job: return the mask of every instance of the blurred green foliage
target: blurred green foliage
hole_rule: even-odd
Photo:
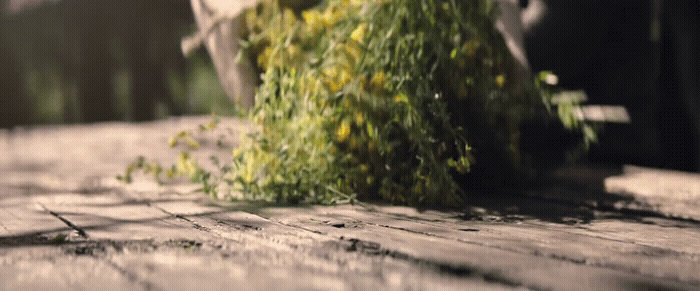
[[[62,1],[54,4],[38,6],[9,15],[0,15],[0,45],[3,49],[3,59],[12,60],[12,64],[3,64],[0,73],[14,76],[22,91],[6,97],[4,90],[0,104],[7,108],[21,106],[25,116],[8,117],[0,126],[10,126],[22,124],[51,124],[89,121],[82,105],[85,86],[80,83],[95,81],[80,79],[86,76],[80,71],[90,64],[92,55],[85,54],[85,47],[93,45],[104,51],[97,54],[109,60],[96,60],[96,69],[107,78],[106,87],[94,91],[108,93],[103,96],[96,96],[97,103],[110,108],[103,120],[133,120],[139,105],[134,105],[134,94],[152,94],[135,98],[146,98],[156,103],[152,113],[140,114],[148,118],[162,118],[170,115],[193,114],[209,114],[213,111],[219,114],[234,114],[235,108],[220,86],[212,64],[204,50],[200,50],[188,61],[179,51],[179,39],[195,30],[188,1],[177,1],[166,7],[153,7],[141,5],[139,1],[105,2],[95,3],[99,9],[83,9],[73,1]],[[94,40],[105,41],[107,45],[80,43],[87,33],[103,34],[95,36]],[[135,80],[140,81],[148,77],[146,84],[153,83],[153,88],[134,92]],[[142,9],[139,17],[132,16],[134,9]],[[146,70],[144,75],[144,69],[134,70],[137,65]],[[92,31],[91,26],[102,27]]]
[[[177,106],[185,109],[185,114],[209,114],[213,112],[224,115],[234,115],[236,108],[234,103],[226,95],[219,83],[218,78],[211,62],[205,54],[201,53],[190,58],[190,70],[183,75],[177,72],[169,72],[167,84]],[[66,103],[74,102],[67,94],[63,76],[58,67],[35,69],[25,68],[22,75],[23,85],[32,102],[34,120],[30,123],[41,124],[55,124],[62,123],[68,120],[77,120],[76,116],[66,116],[65,107],[71,105]],[[118,120],[129,120],[130,108],[130,80],[128,70],[119,70],[113,74],[113,83],[114,99],[108,102],[114,102]],[[172,115],[162,103],[156,118],[163,118]]]

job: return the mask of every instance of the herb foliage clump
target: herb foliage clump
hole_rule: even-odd
[[[479,152],[490,152],[504,170],[519,167],[518,126],[542,102],[538,95],[524,93],[524,84],[516,84],[513,74],[514,61],[493,25],[498,13],[494,1],[461,1],[405,0],[383,1],[328,0],[300,13],[280,6],[277,0],[265,0],[255,9],[248,11],[246,24],[250,33],[245,44],[257,57],[258,66],[263,70],[262,83],[257,93],[252,117],[262,130],[234,152],[233,181],[253,198],[268,197],[282,201],[308,200],[328,204],[340,195],[365,200],[379,198],[393,203],[425,206],[458,205],[461,199],[460,188],[454,177],[468,173]],[[477,163],[491,163],[487,158]],[[471,149],[476,144],[485,148]]]
[[[519,150],[520,126],[524,120],[535,117],[537,112],[548,110],[552,87],[542,82],[522,81],[516,73],[516,63],[493,24],[499,14],[496,3],[490,0],[325,0],[306,10],[296,10],[282,6],[278,0],[261,0],[260,4],[246,13],[247,36],[243,41],[246,52],[255,58],[261,71],[262,84],[258,88],[251,117],[260,130],[247,136],[233,152],[232,164],[224,167],[221,175],[214,178],[208,172],[192,171],[208,193],[217,194],[217,184],[227,184],[229,190],[242,193],[249,199],[296,203],[301,202],[330,204],[357,200],[382,200],[397,204],[420,206],[462,206],[464,189],[470,187],[471,170],[483,173],[480,177],[491,175],[516,178],[529,171],[531,160]]]

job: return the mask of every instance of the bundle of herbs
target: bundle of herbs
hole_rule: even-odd
[[[214,177],[208,172],[190,167],[187,172],[205,185],[205,191],[220,194],[215,185],[226,184],[228,190],[243,193],[246,198],[295,203],[302,202],[329,204],[357,200],[383,200],[391,203],[418,206],[460,206],[470,186],[484,179],[498,181],[528,177],[532,167],[531,157],[520,150],[520,129],[523,121],[541,117],[539,113],[548,112],[552,87],[544,82],[545,74],[537,76],[537,81],[524,81],[516,75],[516,63],[493,24],[498,14],[498,6],[492,0],[325,0],[310,8],[296,10],[280,5],[279,0],[261,0],[260,4],[246,13],[247,35],[242,45],[247,49],[238,57],[254,56],[261,71],[262,84],[258,88],[251,117],[260,130],[247,136],[233,152],[232,164],[223,167],[222,175]],[[572,128],[583,128],[588,126],[576,121],[566,112],[559,112]]]

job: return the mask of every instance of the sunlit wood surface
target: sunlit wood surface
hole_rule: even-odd
[[[604,176],[596,169],[563,170],[561,179],[591,186],[587,190],[559,184],[510,199],[506,194],[497,200],[475,199],[462,211],[418,211],[412,208],[381,205],[302,206],[294,207],[255,203],[216,201],[192,191],[197,187],[181,181],[160,185],[145,176],[137,176],[134,183],[126,186],[114,178],[139,155],[166,162],[173,161],[180,149],[167,147],[167,140],[180,129],[194,129],[209,117],[190,117],[138,124],[117,123],[44,127],[0,131],[0,274],[0,289],[148,289],[152,290],[271,289],[298,290],[321,289],[400,290],[531,289],[580,290],[698,289],[700,285],[700,228],[697,205],[678,216],[636,198],[633,190],[619,196],[602,193]],[[215,149],[217,135],[233,132],[235,137],[248,131],[246,122],[225,119],[217,132],[202,135],[203,152],[198,154],[203,161],[212,153],[226,158],[231,149]],[[633,172],[629,167],[622,175]]]

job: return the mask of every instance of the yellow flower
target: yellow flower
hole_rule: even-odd
[[[365,23],[361,23],[351,34],[351,38],[356,41],[363,44],[365,36],[367,28],[367,24]]]
[[[501,74],[495,78],[495,81],[499,88],[503,88],[506,80],[505,75]]]
[[[329,27],[334,26],[337,22],[338,20],[343,18],[343,14],[342,10],[338,9],[334,9],[334,7],[328,7],[323,13],[321,16],[322,25],[325,27]]]
[[[296,16],[292,10],[288,8],[285,8],[283,12],[282,19],[284,28],[285,27],[292,27],[296,24],[297,20]]]
[[[300,92],[303,96],[307,93],[308,93],[312,96],[319,93],[322,85],[321,81],[313,75],[311,74],[306,74],[301,80]]]
[[[398,103],[408,103],[408,98],[404,93],[400,93],[394,97],[394,101]]]
[[[271,56],[273,51],[271,47],[267,46],[258,56],[257,60],[258,64],[261,68],[266,68],[269,62]]]
[[[323,75],[325,76],[324,81],[328,87],[329,90],[333,93],[339,92],[347,84],[352,81],[352,74],[346,69],[340,69],[337,67],[330,67],[323,70]]]
[[[361,125],[364,124],[365,120],[365,117],[363,112],[358,110],[355,110],[353,116],[354,116],[354,120],[357,125]]]
[[[190,158],[190,155],[186,152],[181,152],[178,158],[177,165],[177,170],[181,173],[185,175],[192,175],[196,171],[197,167],[196,163]]]
[[[352,81],[352,76],[353,74],[347,69],[343,69],[345,70],[341,70],[340,75],[340,79],[339,81],[341,85],[341,88]]]
[[[343,120],[340,124],[336,129],[336,139],[338,142],[342,142],[346,141],[349,135],[351,130],[350,123],[348,120]]]
[[[328,78],[334,79],[338,77],[338,72],[336,68],[337,67],[328,67],[324,69],[323,70],[323,75],[327,77]]]
[[[337,81],[338,77],[338,72],[336,68],[334,67],[330,67],[323,69],[322,73],[324,78],[323,77],[323,81],[328,88],[328,89],[334,93],[338,91],[339,91],[339,87],[340,87]]]
[[[374,139],[376,137],[374,128],[370,122],[367,122],[366,124],[366,128],[368,135],[370,139]],[[376,143],[373,142],[375,141],[370,141],[370,143],[367,147],[371,150],[374,148],[372,147],[376,147]]]
[[[239,146],[240,147],[234,147],[232,151],[232,156],[235,158],[237,158],[243,154],[244,150],[243,148]]]
[[[245,15],[245,17],[246,25],[249,30],[253,30],[253,28],[256,28],[256,23],[258,19],[258,16],[256,10],[252,9],[248,9]]]
[[[365,173],[369,172],[369,167],[368,165],[363,163],[359,167],[361,171],[361,172]]]
[[[322,27],[322,19],[321,21],[322,16],[319,10],[311,9],[310,10],[306,10],[302,12],[302,17],[307,25],[308,29],[315,32],[320,30]]]
[[[370,86],[372,90],[375,94],[378,94],[383,91],[384,85],[386,81],[386,75],[382,70],[374,75],[370,81]]]
[[[329,84],[329,90],[334,93],[336,93],[340,91],[343,87],[341,83],[335,80],[331,80]]]
[[[185,141],[190,148],[194,149],[198,149],[200,145],[199,142],[198,142],[191,137],[192,136],[187,135],[186,137],[185,135]]]
[[[242,177],[245,183],[249,184],[253,182],[254,176],[255,158],[254,154],[250,152],[246,152],[243,157],[245,164],[243,170]]]

